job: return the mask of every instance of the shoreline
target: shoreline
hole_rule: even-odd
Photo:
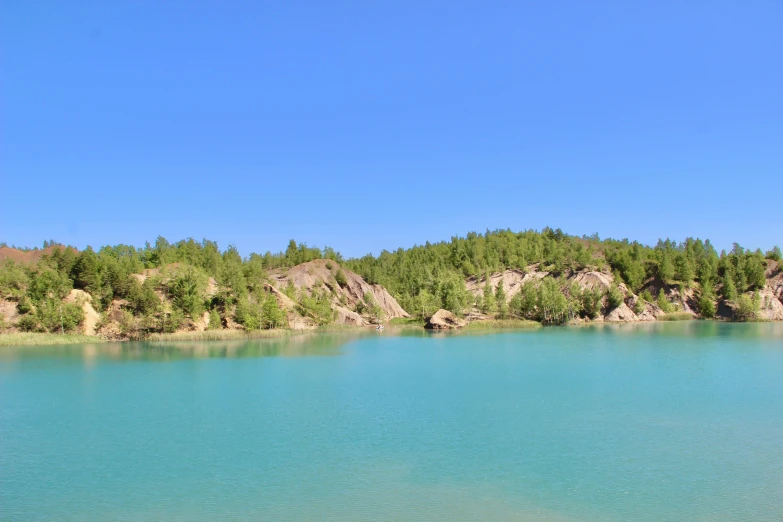
[[[0,347],[47,346],[82,344],[139,342],[160,343],[198,341],[219,341],[271,339],[317,334],[370,332],[375,331],[375,326],[330,325],[309,329],[275,329],[250,331],[221,329],[200,332],[190,331],[167,334],[153,334],[147,337],[136,339],[107,339],[102,337],[79,334],[29,333],[16,332],[12,333],[0,333]],[[425,328],[423,322],[419,324],[408,321],[400,324],[387,324],[386,328],[392,331],[412,331],[437,334],[448,333],[482,333],[518,330],[529,330],[550,327],[575,327],[579,328],[597,326],[635,324],[649,324],[698,321],[711,322],[719,324],[734,324],[736,322],[692,317],[688,319],[680,319],[672,321],[618,322],[582,322],[563,325],[544,325],[536,321],[513,319],[474,321],[459,329],[434,330]],[[773,321],[757,320],[748,322],[777,322]]]

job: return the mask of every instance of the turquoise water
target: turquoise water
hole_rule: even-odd
[[[553,328],[489,335],[351,334],[308,336],[277,340],[150,345],[135,343],[36,348],[0,348],[0,518],[7,520],[616,520],[783,520],[783,324],[728,324],[689,322],[594,328]]]

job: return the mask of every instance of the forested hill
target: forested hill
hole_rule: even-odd
[[[484,234],[470,233],[465,237],[454,237],[448,241],[405,249],[349,260],[346,265],[368,280],[385,286],[407,310],[420,310],[423,300],[435,298],[447,309],[458,311],[471,305],[469,295],[464,295],[464,279],[474,276],[484,276],[508,269],[529,270],[531,266],[556,277],[583,270],[611,271],[617,283],[623,283],[631,292],[639,293],[646,284],[654,280],[663,285],[690,288],[697,287],[705,303],[721,298],[735,302],[743,293],[764,288],[768,261],[781,261],[781,251],[778,246],[767,252],[746,249],[735,243],[731,251],[718,253],[708,240],[688,238],[680,243],[662,239],[653,247],[630,241],[569,236],[560,230],[547,228],[540,232],[534,231],[513,232],[509,230],[488,231]]]
[[[676,311],[708,317],[719,316],[731,319],[783,318],[783,273],[778,265],[782,253],[777,247],[767,252],[745,249],[736,244],[730,252],[717,252],[708,241],[689,238],[680,243],[664,240],[652,247],[630,241],[569,236],[561,231],[547,228],[540,232],[500,230],[468,234],[451,240],[347,260],[332,248],[319,249],[291,241],[284,252],[242,255],[232,245],[222,251],[214,241],[186,239],[172,244],[163,238],[139,248],[123,244],[79,251],[48,242],[40,249],[14,249],[0,243],[0,299],[4,320],[0,327],[44,331],[84,325],[85,315],[95,314],[96,331],[113,321],[120,330],[147,333],[189,328],[270,328],[338,321],[359,324],[406,315],[425,316],[440,308],[484,318],[515,317],[550,323],[602,320],[653,320]]]

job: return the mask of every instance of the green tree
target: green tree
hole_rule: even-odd
[[[687,257],[683,255],[679,255],[676,259],[676,278],[687,286],[689,286],[692,281],[694,277],[694,271]]]
[[[663,289],[660,289],[657,299],[656,303],[661,310],[665,313],[669,313],[674,311],[674,307],[667,299]]]
[[[236,322],[243,326],[247,331],[257,330],[261,328],[262,322],[262,311],[260,306],[246,297],[242,297],[237,302],[235,310],[235,318]]]
[[[102,283],[99,268],[98,257],[90,247],[88,247],[78,255],[74,264],[71,270],[71,274],[73,281],[73,286],[77,288],[82,289],[94,296],[100,296]]]
[[[193,318],[201,315],[204,310],[204,294],[207,282],[207,278],[203,273],[191,266],[179,271],[175,276],[168,284],[168,290],[173,299],[174,306]]]
[[[485,277],[485,283],[483,291],[483,308],[481,311],[486,314],[491,314],[495,312],[496,308],[496,301],[490,281],[489,272]]]
[[[222,329],[222,321],[219,312],[214,309],[210,311],[208,326],[208,330],[215,330]]]
[[[726,272],[726,273],[723,279],[723,284],[721,290],[722,294],[725,300],[733,301],[737,299],[738,293],[734,282],[734,278],[732,277],[730,272]]]
[[[610,309],[614,309],[620,306],[624,301],[624,295],[616,285],[611,285],[607,291],[607,298]]]
[[[63,299],[69,293],[72,288],[72,281],[64,274],[54,269],[44,266],[39,266],[31,275],[28,294],[33,300],[38,301],[45,299]]]
[[[737,305],[734,311],[734,319],[738,321],[751,321],[756,319],[760,306],[760,300],[757,292],[752,299],[746,294],[740,295],[737,300]]]
[[[508,306],[506,294],[504,287],[504,283],[501,278],[496,288],[495,296],[495,300],[497,304],[498,313],[501,318],[505,318],[508,314]]]
[[[672,262],[671,258],[668,254],[664,254],[660,262],[658,271],[660,279],[665,283],[670,284],[674,280],[675,272],[675,268]]]
[[[273,295],[269,295],[263,302],[261,313],[261,326],[266,329],[281,328],[287,326],[287,318],[285,312],[280,308],[276,299]]]
[[[602,305],[602,300],[603,296],[601,291],[597,288],[590,289],[586,288],[581,293],[581,308],[586,318],[594,319],[597,318],[600,313]]]
[[[347,280],[346,276],[341,267],[336,273],[334,277],[338,285],[342,288],[346,287],[348,283]]]
[[[11,260],[0,261],[0,297],[8,299],[18,300],[24,295],[29,283],[28,275],[22,267]]]

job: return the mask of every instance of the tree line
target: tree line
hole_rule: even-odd
[[[781,252],[778,246],[765,253],[736,245],[729,251],[717,252],[710,242],[689,238],[679,243],[666,239],[653,246],[622,240],[570,236],[557,229],[546,228],[541,231],[489,230],[451,239],[347,260],[331,247],[321,249],[291,240],[283,252],[242,256],[233,245],[221,250],[215,241],[187,239],[172,244],[163,237],[140,248],[128,245],[105,246],[96,251],[89,247],[80,252],[72,248],[56,248],[34,265],[19,264],[9,260],[0,263],[0,297],[17,302],[20,328],[33,331],[74,330],[84,316],[79,303],[63,303],[63,299],[74,288],[90,293],[95,310],[105,313],[113,301],[122,299],[122,327],[135,334],[174,331],[187,319],[196,320],[209,313],[209,328],[220,328],[232,320],[248,329],[285,327],[285,315],[268,289],[269,271],[291,267],[315,259],[329,259],[363,276],[369,283],[384,285],[409,314],[425,317],[441,307],[461,315],[474,307],[490,314],[533,319],[556,324],[577,316],[595,317],[603,303],[618,304],[625,297],[614,287],[605,294],[579,288],[568,282],[566,275],[582,269],[611,270],[617,280],[642,299],[667,308],[669,302],[642,290],[649,281],[657,281],[668,286],[697,289],[701,314],[707,317],[714,315],[718,300],[733,302],[752,315],[755,292],[764,286],[768,261],[781,261]],[[484,278],[506,269],[529,270],[533,265],[552,276],[526,286],[509,301],[502,285],[493,290],[488,284],[477,298],[465,288],[466,277]],[[290,288],[283,291],[296,302],[300,313],[324,325],[333,318],[326,288],[307,294]],[[377,313],[377,303],[360,303],[363,312]],[[333,273],[337,284],[344,285],[345,274],[338,270]],[[136,277],[147,269],[161,269],[145,278]],[[206,288],[212,279],[217,288],[207,297]],[[45,247],[57,244],[47,240]]]

